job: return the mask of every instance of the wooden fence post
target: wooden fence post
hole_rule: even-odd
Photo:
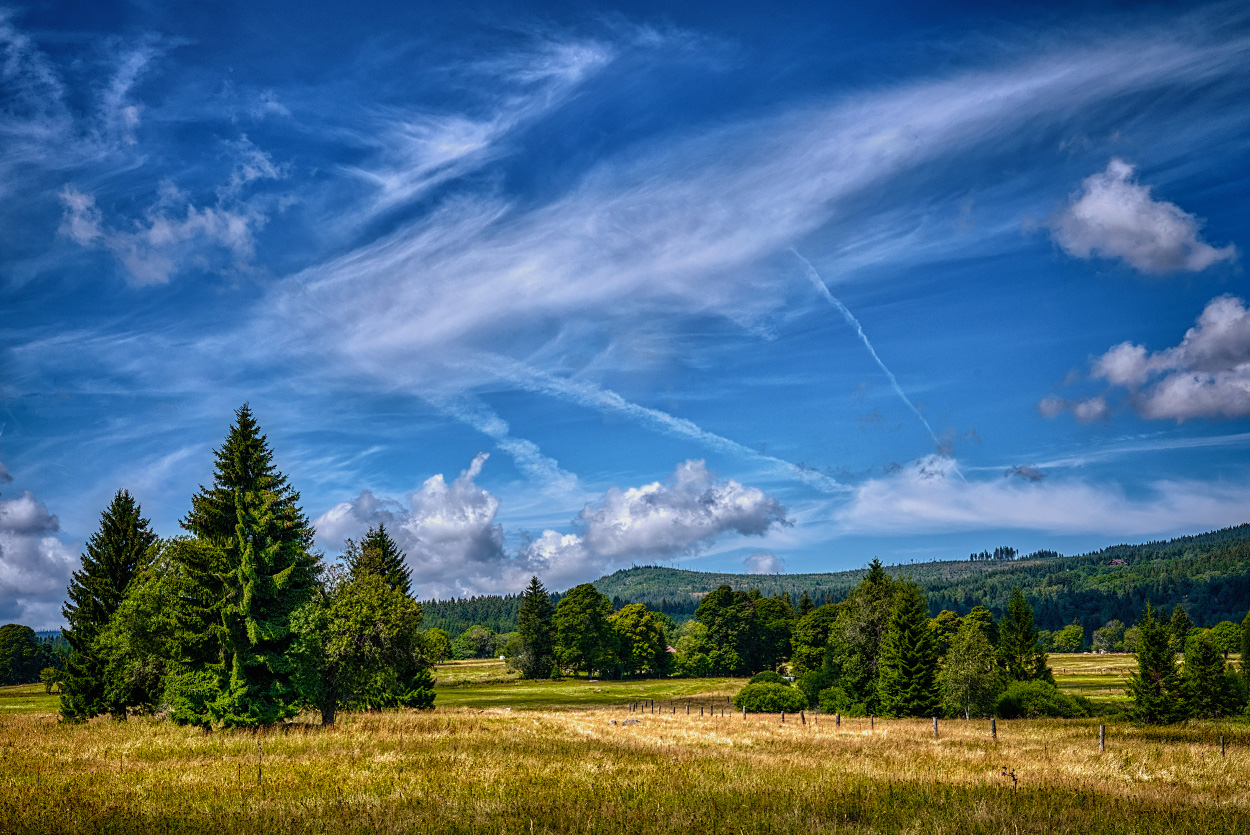
[[[992,740],[996,742],[997,738],[996,724],[996,720],[993,718],[991,718],[991,732]]]
[[[1103,752],[1105,749],[1105,724],[1100,724],[1099,729],[1099,753]]]
[[[835,728],[840,728],[840,711],[835,714]]]
[[[785,712],[783,709],[780,714],[780,718],[781,724],[785,724]]]
[[[935,715],[932,720],[933,732],[934,739],[938,738],[938,720]]]
[[[800,713],[801,722],[804,726],[806,724],[805,715],[805,713],[801,708]]]
[[[870,715],[870,730],[875,730],[875,719],[874,717]]]
[[[1222,734],[1220,740],[1221,756],[1226,758],[1225,738]]]
[[[744,722],[746,719],[746,715],[747,711],[745,705],[742,709],[742,718]]]

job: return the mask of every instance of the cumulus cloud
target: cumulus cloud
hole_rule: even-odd
[[[784,559],[770,552],[758,552],[749,556],[743,561],[748,573],[757,575],[772,574],[781,574],[785,572],[785,563]]]
[[[850,502],[834,515],[845,534],[918,534],[999,528],[1029,530],[1058,534],[1089,534],[1133,536],[1159,536],[1201,529],[1214,529],[1247,522],[1250,503],[1250,484],[1159,480],[1150,485],[1145,496],[1131,497],[1117,486],[1070,479],[1049,478],[1041,482],[1015,478],[968,480],[957,477],[953,460],[932,457],[916,461],[885,477],[866,481],[858,487]]]
[[[143,217],[115,229],[107,225],[95,197],[67,184],[59,194],[64,208],[60,232],[83,247],[101,247],[111,252],[124,266],[131,282],[139,286],[167,283],[173,275],[188,268],[249,270],[254,253],[256,232],[266,224],[268,216],[255,201],[242,200],[241,191],[258,180],[275,180],[284,177],[286,171],[244,137],[228,145],[237,159],[226,183],[218,189],[215,204],[198,206],[189,195],[168,180],[160,184],[156,200],[143,212]]]
[[[366,526],[384,523],[408,555],[415,586],[421,596],[445,597],[516,591],[535,573],[553,588],[565,588],[639,561],[666,559],[694,552],[725,534],[762,535],[776,526],[790,524],[785,510],[776,499],[732,479],[716,480],[702,461],[686,461],[667,480],[625,489],[612,488],[598,500],[585,505],[574,521],[575,533],[546,530],[511,554],[505,549],[503,528],[496,520],[501,500],[474,482],[487,458],[483,453],[450,486],[440,474],[429,479],[405,502],[381,499],[366,491],[352,501],[336,505],[316,520],[319,541],[330,546],[345,536],[358,535]]]
[[[1081,191],[1049,224],[1052,237],[1066,253],[1085,260],[1096,255],[1106,258],[1120,258],[1141,272],[1151,274],[1200,271],[1218,262],[1235,259],[1237,252],[1233,244],[1217,249],[1201,240],[1199,220],[1172,203],[1153,199],[1150,187],[1135,182],[1133,166],[1119,159],[1112,159],[1105,170],[1084,180]]]
[[[0,621],[21,623],[36,629],[52,628],[62,622],[59,611],[70,576],[77,564],[75,556],[69,552],[57,536],[60,531],[59,520],[28,492],[24,492],[19,498],[0,500]]]
[[[1113,347],[1092,361],[1090,378],[1104,381],[1124,392],[1128,403],[1144,418],[1182,421],[1195,418],[1235,418],[1250,415],[1250,313],[1243,299],[1226,294],[1211,300],[1177,346],[1153,352],[1139,344],[1125,342]],[[1112,410],[1104,395],[1076,401],[1050,395],[1039,403],[1039,411],[1048,418],[1068,411],[1083,422],[1105,418]]]

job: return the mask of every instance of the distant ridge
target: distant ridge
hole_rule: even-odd
[[[1090,632],[1115,618],[1129,624],[1137,620],[1147,602],[1169,614],[1176,604],[1184,605],[1194,623],[1206,627],[1223,620],[1241,621],[1250,605],[1250,527],[1250,523],[1211,532],[1139,544],[1119,544],[1080,556],[1064,556],[1045,551],[1014,560],[992,561],[954,560],[886,566],[891,575],[916,581],[927,593],[932,615],[945,608],[961,614],[980,604],[1001,615],[1014,588],[1019,585],[1034,605],[1038,628],[1056,630],[1076,620]],[[788,594],[796,604],[805,590],[817,605],[842,599],[859,581],[866,569],[824,573],[765,575],[703,572],[656,566],[625,568],[593,582],[616,606],[637,602],[681,620],[692,616],[702,596],[722,585],[744,590],[757,589],[766,596]],[[423,601],[426,627],[440,627],[455,635],[474,623],[502,632],[514,630],[519,597],[490,595],[451,601]]]

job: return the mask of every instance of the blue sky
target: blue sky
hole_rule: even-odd
[[[636,563],[738,571],[819,571],[962,556],[999,545],[1069,552],[1250,521],[1250,317],[1244,265],[1250,207],[1250,20],[1241,5],[874,3],[857,10],[714,4],[147,4],[53,2],[7,8],[0,18],[0,305],[0,618],[51,627],[81,548],[115,490],[130,489],[161,535],[173,536],[240,403],[251,403],[330,555],[372,523],[385,522],[407,551],[420,596],[519,591],[533,572],[557,590]]]

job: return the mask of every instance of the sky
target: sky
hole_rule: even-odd
[[[406,552],[419,598],[519,592],[533,574],[555,591],[637,564],[758,573],[812,572],[963,557],[1002,545],[1074,553],[1250,522],[1250,292],[1243,263],[1250,238],[1250,18],[1243,4],[884,2],[843,9],[827,3],[76,3],[50,1],[0,8],[0,622],[56,627],[67,581],[112,495],[129,489],[160,536],[173,537],[238,409],[250,403],[330,560],[371,525],[384,523]]]

